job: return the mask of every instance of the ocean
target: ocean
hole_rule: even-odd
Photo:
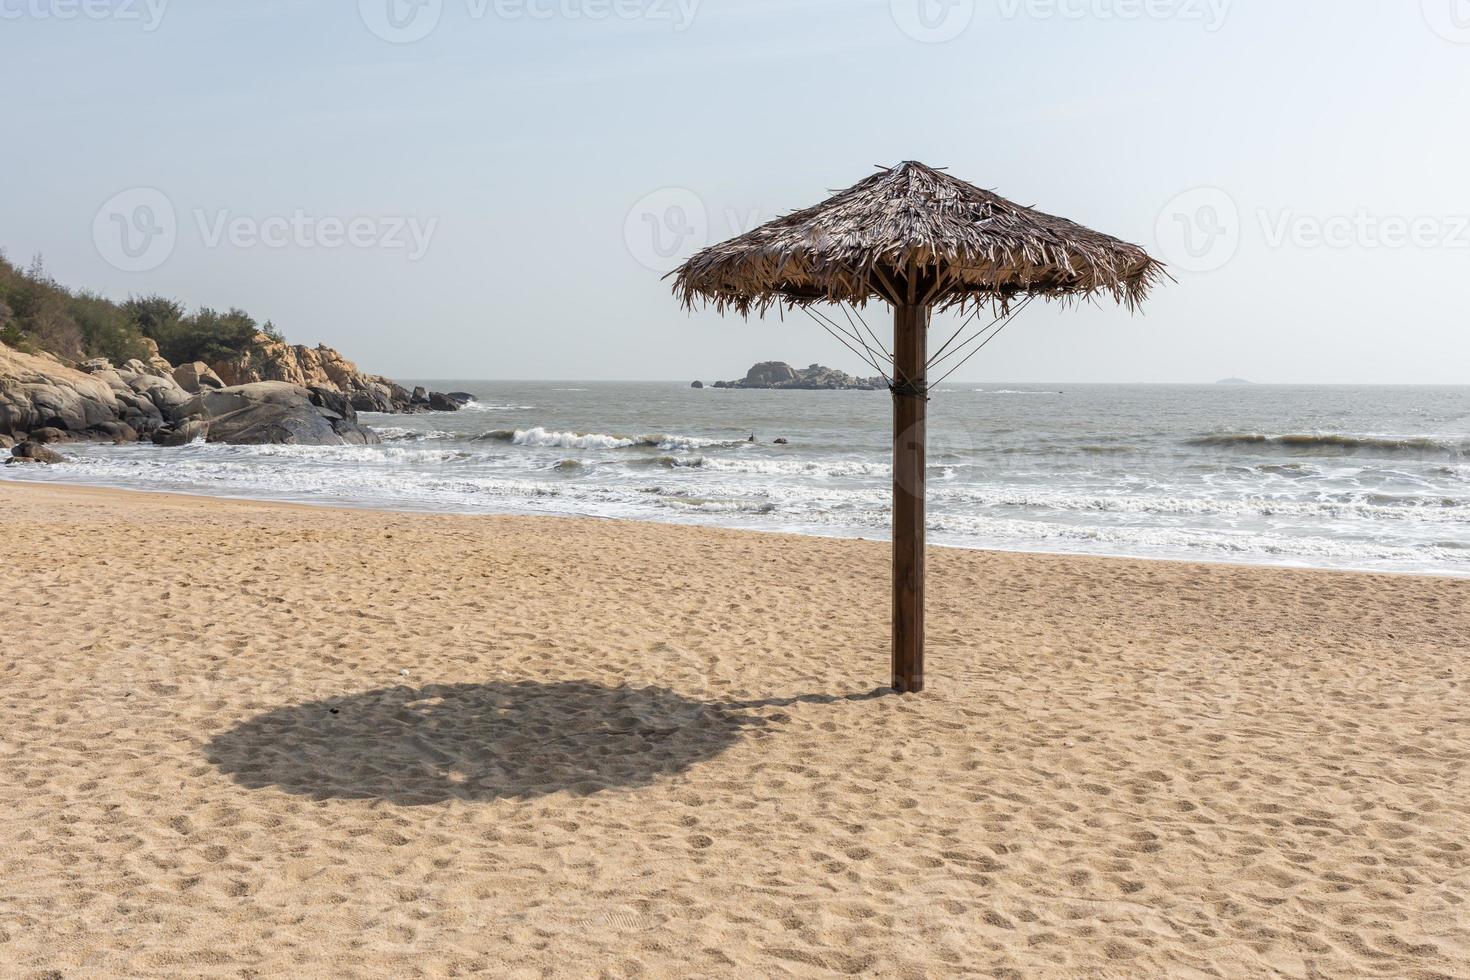
[[[1411,387],[948,384],[933,391],[930,406],[929,523],[931,543],[964,547],[1470,575],[1470,387]],[[474,393],[480,401],[459,413],[362,417],[385,438],[379,447],[65,445],[70,462],[54,467],[3,467],[0,477],[339,505],[448,512],[584,515],[879,539],[888,535],[890,398],[886,392],[696,390],[678,383],[436,381],[407,383]]]

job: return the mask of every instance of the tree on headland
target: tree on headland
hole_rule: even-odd
[[[167,338],[167,349],[164,340],[156,338],[164,357],[175,363],[202,361],[209,363],[230,358],[248,346],[259,331],[255,320],[244,311],[234,307],[222,314],[208,307],[203,307],[194,314],[180,321],[178,331]]]
[[[210,363],[235,357],[249,346],[257,333],[264,333],[273,340],[285,341],[279,330],[268,320],[262,327],[245,311],[234,307],[222,313],[204,306],[191,315],[177,300],[157,295],[135,296],[120,304],[85,290],[73,292],[49,277],[39,254],[28,269],[20,270],[0,252],[0,343],[28,352],[46,351],[72,361],[101,356],[117,364],[147,355],[147,339],[154,341],[165,358],[176,364],[200,361]]]
[[[144,335],[155,339],[176,329],[179,323],[185,317],[185,308],[173,299],[154,294],[146,296],[133,296],[121,305],[124,312]]]

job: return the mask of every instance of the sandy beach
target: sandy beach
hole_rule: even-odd
[[[506,976],[1456,977],[1470,975],[1470,580],[944,550],[930,553],[929,691],[887,697],[888,546],[881,543],[583,519],[410,515],[0,483],[6,542],[0,585],[9,599],[0,656],[0,973],[7,977]]]

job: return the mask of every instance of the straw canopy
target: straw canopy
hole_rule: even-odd
[[[944,309],[969,303],[999,302],[1003,307],[1015,296],[1037,296],[1047,299],[1082,299],[1104,294],[1131,308],[1167,273],[1141,248],[1056,216],[1021,206],[936,169],[910,161],[877,173],[815,206],[797,211],[697,253],[675,272],[674,293],[687,308],[703,301],[744,315],[776,305],[801,306],[825,302],[863,305],[871,300]]]

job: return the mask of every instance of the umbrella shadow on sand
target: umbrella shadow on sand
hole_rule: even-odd
[[[746,713],[753,709],[876,698],[886,690],[847,696],[812,695],[726,703],[695,700],[660,687],[614,688],[581,681],[540,683],[529,681],[386,688],[279,708],[251,717],[214,737],[203,749],[208,760],[238,783],[250,789],[273,788],[314,799],[381,800],[400,805],[422,805],[454,800],[481,802],[504,798],[528,798],[564,791],[586,796],[612,787],[641,787],[684,771],[727,750],[746,732],[776,720]]]

